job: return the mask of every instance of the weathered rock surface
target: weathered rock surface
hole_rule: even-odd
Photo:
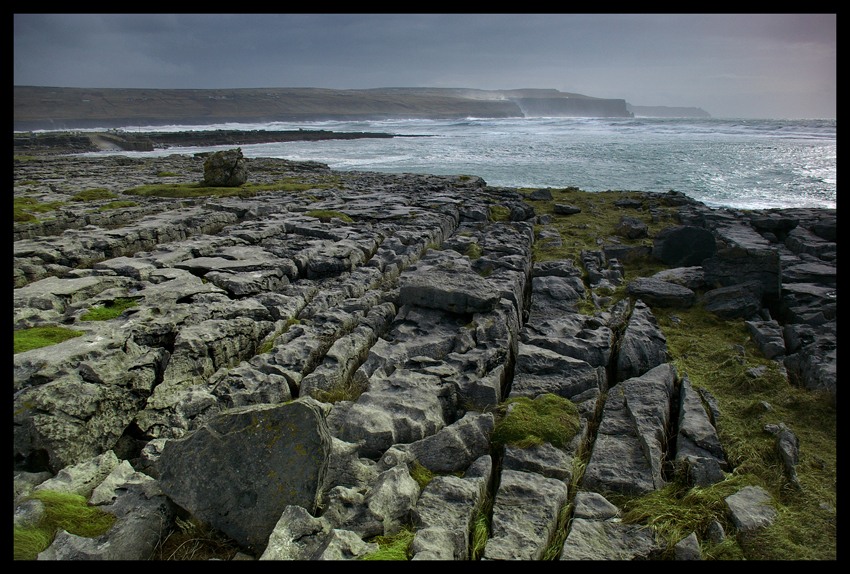
[[[613,305],[602,305],[624,279],[620,258],[651,255],[648,246],[601,245],[573,260],[535,261],[535,199],[470,177],[333,173],[321,164],[255,159],[245,161],[252,183],[271,184],[296,175],[305,185],[302,190],[176,200],[136,195],[120,217],[103,217],[103,201],[57,211],[55,223],[16,224],[14,235],[14,329],[65,325],[83,336],[14,355],[15,524],[36,521],[40,509],[25,497],[36,488],[78,492],[119,519],[111,531],[92,540],[61,533],[40,559],[148,559],[179,516],[192,515],[225,534],[251,558],[263,560],[351,560],[376,550],[372,539],[414,525],[411,559],[470,560],[472,531],[481,512],[492,506],[491,530],[480,557],[486,560],[541,560],[561,539],[560,559],[656,559],[665,548],[648,527],[620,522],[620,510],[604,498],[606,493],[645,494],[667,485],[672,467],[697,485],[713,484],[731,470],[717,437],[718,406],[673,366],[652,309],[703,304],[710,312],[744,322],[765,357],[781,362],[793,384],[836,394],[835,215],[803,210],[742,214],[707,208],[678,193],[650,194],[621,206],[643,210],[649,203],[677,207],[679,225],[653,239],[657,256],[673,269],[629,282],[626,297]],[[157,183],[161,172],[179,173],[181,182],[199,182],[204,171],[202,157],[173,156],[151,160],[123,158],[54,158],[15,164],[16,193],[46,202],[61,201],[83,188],[125,189]],[[536,398],[548,392],[569,399],[577,405],[582,427],[570,445],[494,448],[490,440],[497,406],[514,397]],[[746,490],[726,500],[738,530],[761,528],[773,519],[765,493]],[[797,437],[786,428],[771,428],[791,481],[797,461]],[[136,304],[108,321],[83,320],[85,311],[122,298]],[[620,238],[642,238],[644,227],[625,217]],[[699,558],[688,536],[675,550],[680,559]],[[438,475],[423,488],[413,478],[420,467]],[[510,216],[493,221],[494,206]],[[570,501],[570,488],[580,475],[577,494]],[[574,504],[573,517],[562,516],[567,504]],[[574,464],[586,456],[583,476]]]

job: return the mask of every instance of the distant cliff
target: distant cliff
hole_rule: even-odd
[[[456,88],[385,88],[361,90],[334,90],[314,88],[264,88],[187,90],[74,88],[14,86],[14,130],[102,128],[125,127],[137,125],[198,124],[233,122],[251,123],[285,121],[415,118],[441,119],[445,118],[551,116],[630,117],[626,101],[619,99],[597,98],[550,89],[496,90],[480,90]]]

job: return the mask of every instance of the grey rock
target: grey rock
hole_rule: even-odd
[[[748,533],[768,526],[773,523],[777,516],[777,510],[772,504],[772,500],[768,492],[758,486],[747,486],[736,493],[724,498],[733,523],[740,533]]]
[[[570,531],[565,540],[560,556],[560,560],[649,560],[661,554],[661,545],[657,542],[651,529],[636,525],[628,525],[618,522],[577,518],[572,521]]]
[[[625,330],[620,340],[620,348],[616,361],[616,381],[620,381],[639,376],[668,360],[668,352],[666,339],[649,307],[641,299],[635,303]]]
[[[554,535],[561,509],[567,501],[568,487],[563,481],[544,477],[535,473],[507,470],[501,473],[500,487],[494,498],[492,524],[492,535],[485,544],[483,560],[540,560]]]
[[[204,161],[204,171],[203,184],[212,187],[237,187],[243,185],[247,180],[248,173],[246,163],[240,148],[221,151],[211,153]]]
[[[626,380],[609,389],[597,435],[583,478],[583,488],[601,493],[609,491],[636,494],[643,494],[662,488],[665,483],[662,474],[661,462],[670,417],[669,406],[677,376],[673,365],[665,363],[650,370],[642,376]]]
[[[675,560],[702,560],[702,555],[696,533],[692,532],[690,534],[678,542],[674,547],[674,556]]]
[[[180,506],[230,537],[246,549],[263,549],[285,506],[297,505],[315,513],[319,494],[318,489],[327,470],[331,441],[322,410],[312,399],[300,399],[288,404],[247,407],[231,410],[215,418],[207,425],[181,439],[173,439],[166,443],[158,462],[160,481],[163,491]],[[206,477],[203,481],[196,481],[197,476]],[[256,445],[267,445],[259,450]]]
[[[684,267],[701,265],[704,260],[713,256],[717,250],[716,240],[711,232],[703,228],[687,225],[683,225],[664,229],[655,236],[653,243],[652,256],[657,259],[672,267]]]
[[[690,308],[696,301],[696,295],[694,291],[684,286],[650,277],[638,277],[627,284],[627,292],[634,297],[642,300],[651,305],[675,308]]]

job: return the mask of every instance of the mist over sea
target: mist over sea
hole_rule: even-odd
[[[835,208],[837,192],[837,159],[836,120],[757,120],[638,118],[519,118],[501,119],[280,122],[264,124],[232,124],[153,126],[127,126],[124,131],[175,131],[225,129],[258,130],[325,130],[343,132],[387,132],[405,138],[308,141],[240,146],[245,157],[272,157],[323,162],[333,169],[397,173],[464,174],[481,176],[490,186],[537,188],[574,186],[586,191],[633,190],[656,192],[679,191],[712,207],[751,209],[812,207]],[[120,152],[129,156],[151,156],[225,149],[233,146],[210,147],[176,147],[150,152]]]

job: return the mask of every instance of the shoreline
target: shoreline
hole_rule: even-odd
[[[276,131],[256,130],[210,130],[167,132],[146,132],[136,133],[114,130],[95,132],[62,131],[45,133],[23,132],[14,134],[13,148],[15,152],[57,155],[68,155],[78,153],[102,151],[151,151],[178,146],[195,146],[242,145],[299,141],[314,141],[344,139],[385,138],[400,137],[393,134],[381,132],[337,132],[326,130],[308,130],[301,129]]]

